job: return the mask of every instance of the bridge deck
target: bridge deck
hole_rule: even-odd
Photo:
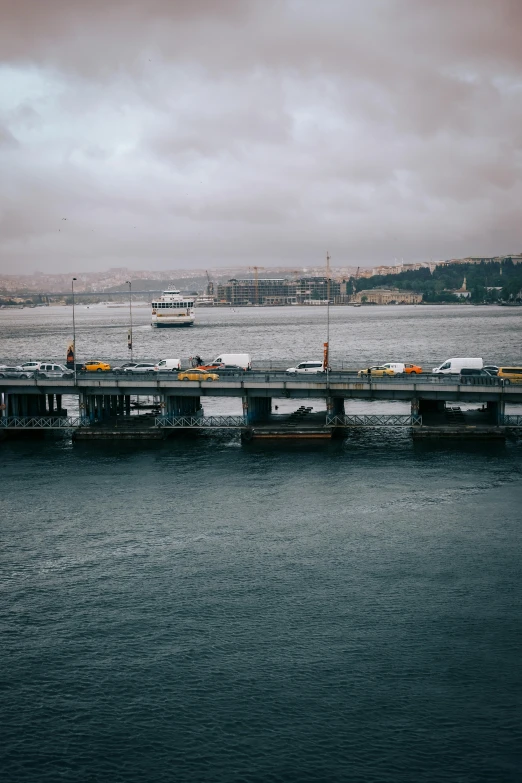
[[[327,376],[290,376],[285,373],[274,371],[245,373],[238,376],[223,377],[216,381],[179,381],[175,378],[154,375],[148,376],[125,376],[106,373],[94,376],[79,375],[75,384],[74,379],[14,379],[0,378],[0,392],[24,394],[59,394],[154,395],[239,397],[244,396],[303,398],[323,398],[331,396],[349,399],[372,399],[393,400],[432,399],[478,402],[503,400],[510,403],[522,403],[522,385],[504,385],[496,378],[475,380],[488,382],[463,382],[443,376],[417,376],[413,381],[408,378],[383,378],[367,381],[349,373],[335,372]]]

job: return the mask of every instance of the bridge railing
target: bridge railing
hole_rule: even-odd
[[[25,417],[0,417],[0,429],[25,429],[29,430],[40,429],[51,429],[56,430],[75,429],[89,424],[89,420],[84,417],[36,416]]]
[[[510,427],[522,427],[522,415],[505,415],[501,417],[501,421],[502,425]]]
[[[215,429],[222,428],[236,428],[246,426],[246,421],[244,416],[177,416],[173,417],[165,416],[160,416],[155,418],[155,426],[159,428],[190,428],[196,429],[211,428]]]
[[[422,425],[422,416],[418,415],[397,414],[393,415],[347,415],[327,416],[326,422],[327,426],[352,427],[409,427]]]

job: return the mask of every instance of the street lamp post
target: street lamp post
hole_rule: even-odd
[[[327,387],[329,387],[330,359],[330,355],[329,351],[330,345],[330,292],[331,288],[330,281],[330,256],[327,250],[326,262],[327,284],[327,339],[325,349],[325,364]]]
[[[73,312],[72,316],[73,322],[73,339],[74,373],[74,380],[76,386],[77,380],[76,353],[75,325],[75,309],[74,286],[74,282],[78,279],[75,277],[73,277],[71,282],[72,298],[72,304]]]
[[[128,346],[131,352],[130,358],[132,363],[133,359],[133,332],[132,309],[132,286],[131,281],[126,281],[126,283],[129,287],[129,300],[130,322],[130,328],[128,336]]]

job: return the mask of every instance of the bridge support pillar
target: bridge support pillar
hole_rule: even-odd
[[[124,397],[125,413],[126,415],[130,415],[130,402],[131,400],[130,395],[125,395]]]
[[[202,409],[200,396],[178,396],[170,395],[165,398],[165,406],[164,410],[166,415],[174,417],[179,416],[197,416]]]
[[[39,397],[32,395],[27,395],[28,405],[28,412],[30,416],[38,416],[40,411],[39,408],[39,401],[40,403]]]
[[[501,401],[487,401],[487,407],[490,423],[495,426],[500,426],[502,423],[503,417],[505,413],[505,404],[503,400]]]
[[[412,398],[411,403],[411,416],[415,416],[419,415],[419,411],[420,407],[419,400],[418,398]]]
[[[418,402],[418,413],[421,415],[428,413],[439,413],[444,412],[445,406],[445,402],[442,400],[422,399],[421,397]]]
[[[62,410],[62,395],[60,394],[61,395],[56,395],[56,406],[58,414],[60,414]]]
[[[8,417],[8,410],[9,398],[8,400],[9,394],[1,392],[0,395],[0,416],[4,417]]]
[[[272,399],[269,397],[258,397],[248,396],[243,398],[243,412],[248,424],[252,424],[266,420],[270,417],[272,408]]]
[[[48,405],[48,411],[51,415],[54,411],[54,394],[49,394],[47,395]]]
[[[328,416],[344,416],[345,412],[344,398],[338,397],[329,397],[326,399],[327,413]]]

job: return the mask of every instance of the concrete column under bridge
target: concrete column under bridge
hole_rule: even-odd
[[[326,399],[327,413],[328,416],[345,416],[345,402],[344,398],[338,397],[329,397]]]
[[[243,398],[243,411],[247,424],[253,424],[268,420],[271,414],[272,406],[272,399],[269,397],[258,397],[248,396]]]
[[[200,396],[183,396],[169,395],[165,397],[163,410],[168,417],[191,417],[200,415],[202,410],[201,401]]]
[[[442,400],[411,398],[411,416],[426,415],[431,415],[444,414],[445,406],[445,402]]]
[[[487,401],[487,408],[489,421],[492,425],[497,426],[501,426],[503,422],[503,417],[505,413],[505,404],[503,400],[499,401]]]

